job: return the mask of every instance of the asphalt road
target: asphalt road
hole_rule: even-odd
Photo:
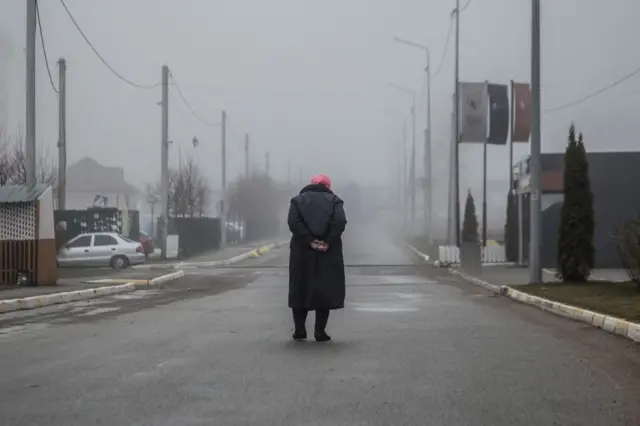
[[[550,425],[611,426],[640,424],[640,350],[628,341],[491,295],[442,273],[413,263],[413,258],[373,230],[351,231],[347,252],[348,293],[346,309],[332,313],[328,330],[335,340],[326,344],[290,341],[291,319],[286,306],[287,286],[286,247],[233,268],[189,270],[184,279],[153,289],[103,299],[0,316],[0,425],[100,425],[385,425],[491,425]]]

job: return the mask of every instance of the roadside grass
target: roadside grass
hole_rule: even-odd
[[[637,284],[630,282],[591,281],[586,283],[565,283],[559,282],[539,284],[520,285],[514,288],[520,291],[536,296],[571,305],[635,322],[640,324],[640,289]]]

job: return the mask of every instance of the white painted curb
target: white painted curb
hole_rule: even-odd
[[[563,317],[586,323],[595,327],[600,328],[608,332],[625,337],[635,342],[640,342],[640,324],[635,323],[603,314],[553,301],[521,292],[507,286],[500,287],[502,295],[509,298],[517,301]]]
[[[425,261],[429,261],[429,256],[421,252],[411,245],[405,242],[404,245],[417,256],[423,260]]]
[[[185,276],[185,272],[182,270],[174,272],[158,277],[148,280],[148,285],[151,286],[160,284],[175,280]]]
[[[449,268],[448,270],[452,275],[456,275],[461,277],[465,280],[470,283],[484,288],[495,293],[501,294],[501,287],[475,277],[471,276],[453,268]]]
[[[635,323],[615,317],[602,314],[588,310],[531,295],[514,289],[508,286],[498,286],[451,268],[447,270],[453,275],[459,276],[469,283],[482,287],[488,290],[524,304],[536,307],[544,311],[560,316],[582,322],[601,329],[610,333],[625,337],[635,342],[640,342],[640,324]],[[420,257],[426,256],[407,243],[404,244]],[[554,273],[548,270],[545,270],[546,273]]]
[[[178,269],[187,268],[210,267],[223,266],[230,265],[249,258],[254,258],[266,254],[274,248],[279,247],[284,243],[275,243],[273,244],[268,244],[225,260],[193,262],[163,263],[136,265],[131,268],[136,269]]]
[[[98,298],[115,294],[125,293],[134,291],[141,287],[163,283],[177,279],[184,276],[184,270],[172,273],[151,279],[143,284],[129,283],[68,292],[62,292],[16,299],[0,300],[0,314],[22,310],[28,310],[53,305]]]

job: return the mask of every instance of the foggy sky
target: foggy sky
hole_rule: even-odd
[[[246,131],[252,136],[251,157],[255,167],[264,167],[264,152],[271,152],[271,171],[276,178],[287,179],[287,161],[291,161],[294,178],[301,169],[305,179],[317,172],[330,174],[337,186],[349,179],[374,184],[389,182],[397,166],[402,120],[408,120],[409,97],[387,87],[387,82],[410,87],[418,92],[418,159],[422,158],[422,138],[425,122],[422,52],[391,42],[394,35],[430,46],[434,69],[440,62],[455,0],[182,0],[67,0],[67,4],[92,43],[114,68],[129,79],[146,85],[159,82],[162,65],[167,63],[193,108],[207,121],[218,122],[222,108],[228,111],[230,123],[228,155],[230,180],[244,171],[243,138]],[[57,83],[56,60],[64,56],[68,64],[68,124],[67,137],[69,164],[87,155],[104,164],[124,167],[127,180],[141,188],[160,177],[160,89],[144,90],[129,87],[106,69],[80,36],[57,0],[39,1],[50,66]],[[563,104],[602,87],[640,66],[636,52],[640,31],[635,25],[640,12],[640,3],[633,0],[542,0],[542,110]],[[473,0],[461,16],[460,71],[461,81],[529,82],[530,0]],[[584,133],[588,150],[635,148],[639,125],[634,101],[640,96],[640,76],[585,103],[543,117],[543,151],[562,151],[571,120]],[[14,133],[24,125],[24,79],[25,1],[3,0],[0,22],[0,121]],[[220,129],[199,123],[174,93],[170,98],[171,163],[193,154],[216,188],[220,184]],[[445,201],[453,71],[453,37],[442,70],[432,83],[433,137],[437,201]],[[54,157],[57,138],[57,98],[49,84],[39,40],[37,54],[37,141],[40,152],[47,151]],[[480,197],[481,147],[466,145],[461,150],[461,197],[469,186]],[[489,147],[489,180],[503,180],[507,190],[507,147]],[[528,149],[523,144],[516,149],[516,159]],[[190,146],[193,135],[201,141],[197,149]],[[423,174],[420,160],[417,175]]]

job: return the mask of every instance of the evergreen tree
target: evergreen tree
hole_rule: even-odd
[[[469,189],[466,201],[461,238],[462,242],[469,243],[469,242],[476,243],[479,241],[478,230],[478,221],[476,215],[475,203],[470,190]]]
[[[595,226],[593,203],[593,195],[591,191],[588,160],[581,133],[576,141],[575,126],[571,125],[569,133],[569,139],[564,158],[564,166],[563,193],[564,197],[558,234],[557,261],[558,275],[566,282],[586,282],[594,265],[595,251],[593,241]]]
[[[507,197],[506,214],[504,232],[505,253],[508,261],[513,262],[517,261],[518,255],[518,238],[517,201],[517,195],[513,194],[510,190]]]

